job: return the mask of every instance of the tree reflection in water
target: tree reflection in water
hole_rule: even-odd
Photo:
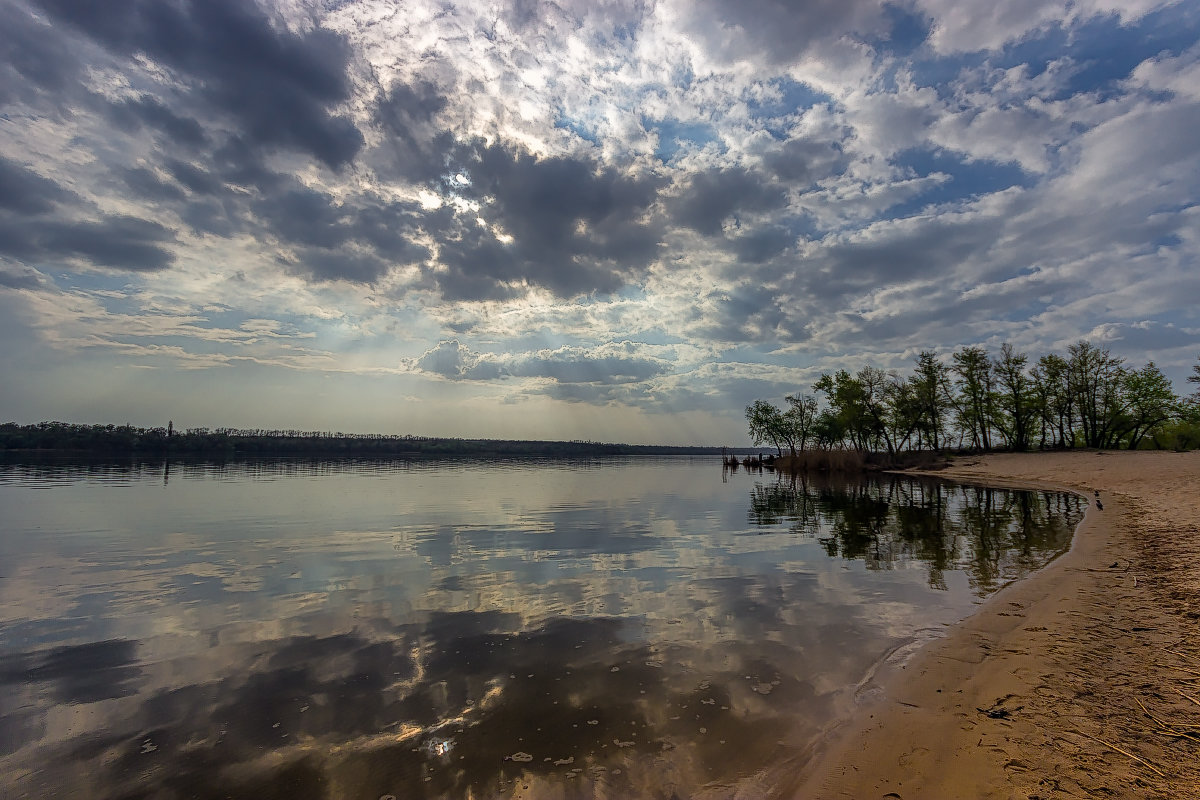
[[[950,484],[927,478],[894,474],[869,475],[850,480],[833,475],[779,475],[777,481],[756,484],[750,495],[749,521],[763,527],[786,525],[791,531],[817,539],[830,557],[862,561],[868,570],[886,570],[914,560],[928,566],[930,588],[945,589],[945,570],[965,570],[975,593],[982,597],[1039,566],[1067,547],[1083,512],[1080,498],[1054,491],[1017,490]]]

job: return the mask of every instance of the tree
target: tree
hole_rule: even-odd
[[[926,444],[936,450],[941,448],[947,425],[946,417],[952,406],[949,371],[933,351],[922,351],[918,356],[914,374],[908,380],[917,414],[918,449]]]
[[[1084,438],[1084,446],[1099,448],[1115,446],[1121,435],[1121,386],[1124,371],[1122,367],[1123,359],[1111,356],[1108,350],[1099,348],[1084,340],[1069,346],[1068,377]]]
[[[867,366],[853,377],[844,369],[832,375],[824,373],[814,386],[815,390],[822,392],[826,395],[830,413],[837,424],[821,426],[827,430],[836,429],[858,451],[876,450],[881,443],[892,453],[896,449],[890,433],[888,423],[889,410],[887,400],[889,381],[888,374],[878,368]]]
[[[993,391],[993,379],[990,360],[984,347],[968,347],[953,355],[954,371],[958,377],[956,381],[960,393],[957,406],[959,423],[965,433],[970,435],[972,447],[979,449],[991,449],[990,432],[992,419]]]
[[[1192,366],[1192,375],[1187,377],[1187,382],[1197,384],[1197,390],[1191,396],[1194,402],[1200,404],[1200,357],[1198,357],[1198,363]]]
[[[881,439],[889,453],[895,453],[896,447],[891,400],[895,383],[884,370],[867,365],[858,372],[856,379],[863,389],[862,402],[862,409],[865,414],[871,442],[875,446]]]
[[[1041,357],[1031,372],[1035,407],[1040,418],[1039,424],[1041,441],[1040,446],[1045,448],[1047,433],[1049,431],[1052,447],[1065,448],[1074,444],[1073,414],[1074,402],[1068,379],[1068,363],[1058,354],[1048,354]]]
[[[791,449],[791,454],[795,456],[798,449],[802,451],[806,448],[808,440],[813,436],[817,417],[817,400],[811,395],[788,395],[784,398],[788,404],[787,410],[783,412],[784,431]]]
[[[812,431],[814,439],[818,446],[831,449],[845,441],[846,433],[837,416],[831,409],[827,408],[820,411],[815,419]]]
[[[1027,357],[1025,353],[1017,353],[1010,343],[1003,343],[1000,357],[993,362],[992,368],[998,390],[995,397],[998,414],[995,415],[997,426],[1006,440],[1009,448],[1016,451],[1028,450],[1034,422],[1035,400],[1030,377],[1026,373]]]
[[[923,427],[922,412],[914,386],[910,382],[902,380],[896,375],[891,375],[885,394],[888,411],[886,422],[891,442],[895,450],[911,449],[914,435],[918,438],[917,448],[920,449],[921,432]]]
[[[1123,379],[1124,401],[1123,405],[1128,421],[1128,449],[1136,449],[1146,435],[1178,414],[1178,399],[1173,392],[1171,382],[1151,360],[1140,370],[1126,372]]]
[[[784,421],[783,412],[777,407],[767,401],[757,400],[747,407],[745,413],[749,428],[749,434],[752,441],[756,446],[767,443],[776,448],[777,454],[782,455],[781,445],[785,442],[786,425]]]
[[[822,374],[820,378],[814,385],[814,389],[826,395],[828,419],[823,420],[822,431],[829,433],[836,433],[838,442],[848,442],[855,449],[861,451],[869,449],[871,439],[868,418],[864,408],[865,389],[858,380],[843,369],[833,374]]]

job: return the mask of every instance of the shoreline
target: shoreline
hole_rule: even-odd
[[[1067,551],[1036,572],[1003,588],[941,638],[926,643],[909,660],[885,662],[859,691],[860,702],[850,718],[828,731],[788,796],[829,800],[883,798],[1069,798],[1104,794],[1117,797],[1200,798],[1200,742],[1172,734],[1200,722],[1200,684],[1200,643],[1190,642],[1200,610],[1200,514],[1193,497],[1200,489],[1200,453],[1088,452],[989,455],[965,460],[935,472],[907,472],[972,484],[1067,491],[1083,495],[1090,503]]]

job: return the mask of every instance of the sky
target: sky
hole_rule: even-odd
[[[1200,338],[1200,3],[1151,0],[897,0],[518,0],[491,2],[364,0],[0,0],[0,421],[62,420],[151,426],[264,428],[668,444],[745,444],[745,405],[808,390],[822,372],[873,365],[907,374],[919,351],[1011,344],[1034,359],[1084,338],[1139,366],[1153,359],[1185,394]]]

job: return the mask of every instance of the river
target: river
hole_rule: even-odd
[[[0,794],[6,797],[173,798],[536,798],[769,796],[786,772],[801,768],[820,732],[852,708],[857,688],[882,659],[904,653],[968,615],[988,595],[1064,551],[1084,510],[1078,497],[1056,493],[970,487],[908,477],[880,476],[852,481],[723,470],[718,459],[631,458],[573,461],[266,460],[237,463],[26,460],[0,460]]]

